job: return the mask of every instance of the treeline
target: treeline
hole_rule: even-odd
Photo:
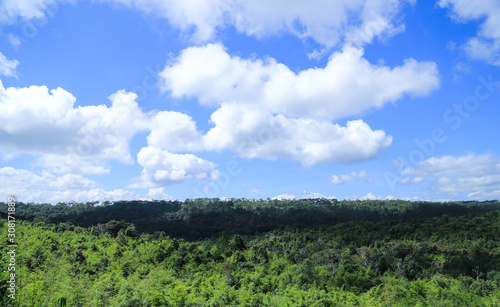
[[[374,221],[436,217],[444,215],[451,217],[477,212],[486,212],[500,209],[500,204],[498,200],[481,202],[475,201],[447,202],[441,203],[434,202],[391,200],[340,201],[325,199],[278,200],[230,199],[226,200],[206,199],[187,199],[183,201],[127,201],[105,202],[99,205],[95,202],[81,203],[76,202],[51,204],[18,203],[15,214],[20,218],[31,221],[56,223],[67,222],[78,226],[87,227],[93,226],[100,227],[112,220],[120,221],[125,228],[133,224],[133,230],[139,233],[162,233],[169,236],[193,240],[210,237],[221,233],[247,235],[288,227],[304,228],[320,225],[333,225],[348,221]],[[0,212],[7,213],[7,204],[0,202]]]
[[[355,220],[311,227],[284,227],[255,235],[230,235],[225,233],[201,240],[193,241],[166,236],[162,232],[142,233],[134,232],[133,224],[114,220],[84,228],[69,222],[55,224],[21,221],[16,224],[17,248],[16,271],[19,284],[17,301],[20,306],[370,306],[497,306],[500,301],[500,211],[480,212],[495,203],[477,203],[471,213],[453,216],[450,211],[439,217],[423,217],[411,219]],[[0,259],[0,293],[5,299],[6,277],[7,256]],[[0,250],[4,251],[7,245],[7,222],[1,220]],[[459,207],[470,208],[471,204],[461,203]],[[256,203],[262,208],[273,204]],[[182,211],[182,207],[170,213],[177,214]],[[324,205],[312,204],[326,211]],[[8,301],[4,301],[2,306],[8,306]]]

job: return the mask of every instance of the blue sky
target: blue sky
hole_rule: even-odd
[[[290,198],[333,197],[340,199],[480,200],[500,198],[500,148],[498,140],[500,105],[500,1],[441,0],[437,1],[359,0],[311,1],[175,0],[103,0],[99,1],[1,0],[0,9],[0,200],[12,195],[23,202],[97,201],[129,199],[180,199],[202,197]]]

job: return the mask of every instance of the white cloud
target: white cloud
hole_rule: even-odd
[[[346,183],[346,182],[355,180],[359,178],[367,178],[368,176],[367,172],[363,170],[359,172],[358,173],[354,172],[349,173],[351,174],[336,175],[332,175],[329,180],[329,183],[332,184],[338,185]]]
[[[347,197],[344,199],[349,200],[394,200],[395,198],[391,195],[385,196],[387,197],[375,196],[375,195],[371,193],[367,193],[365,196],[361,197],[355,196],[351,197]]]
[[[21,169],[16,169],[12,167],[4,167],[0,169],[0,185],[5,187],[8,186],[14,186],[14,182],[19,188],[25,188],[31,185],[35,185],[44,182],[44,178],[31,172],[27,170]]]
[[[216,164],[206,160],[199,158],[192,154],[174,154],[164,150],[151,146],[141,148],[137,156],[138,162],[143,168],[141,176],[136,183],[133,184],[129,187],[145,187],[150,188],[159,187],[182,181],[190,178],[205,179],[216,179],[219,173],[216,169]]]
[[[60,88],[49,91],[45,86],[32,86],[28,88],[4,88],[2,83],[0,83],[0,109],[1,127],[4,132],[11,134],[18,134],[31,129],[35,130],[42,129],[42,126],[49,126],[62,125],[65,120],[68,121],[65,117],[68,111],[73,108],[73,105],[76,99],[71,94]]]
[[[138,161],[144,168],[140,184],[150,188],[191,178],[214,178],[218,176],[214,164],[190,154],[173,154],[168,151],[173,151],[203,149],[202,140],[191,117],[178,112],[164,111],[153,113],[144,113],[136,102],[137,95],[121,90],[110,96],[111,106],[101,105],[75,107],[76,98],[65,90],[58,88],[50,91],[44,86],[33,86],[26,88],[4,88],[0,80],[0,152],[8,157],[23,154],[31,154],[37,157],[36,164],[50,173],[67,174],[52,183],[51,187],[62,188],[65,184],[68,189],[71,185],[67,180],[73,180],[75,186],[82,185],[85,189],[96,186],[91,182],[87,181],[77,174],[107,174],[110,170],[108,162],[113,159],[129,164],[135,162],[130,153],[129,144],[133,136],[142,131],[151,131],[147,138],[149,147],[143,148],[138,156]]]
[[[274,159],[280,157],[300,161],[305,165],[334,162],[348,163],[373,158],[392,143],[392,138],[381,131],[373,131],[367,124],[360,120],[348,122],[346,128],[330,122],[335,119],[351,116],[373,108],[378,108],[389,102],[394,102],[406,94],[425,95],[439,85],[435,63],[419,63],[411,59],[405,61],[404,65],[392,68],[381,65],[373,65],[362,58],[363,50],[349,47],[332,55],[326,67],[304,70],[297,74],[273,59],[244,59],[230,56],[220,44],[209,44],[202,47],[193,47],[183,50],[179,56],[171,61],[160,74],[163,90],[168,91],[174,98],[195,97],[201,104],[219,107],[210,118],[215,127],[202,137],[205,150],[219,150],[230,149],[238,153],[241,157]],[[178,122],[181,134],[186,135],[184,147],[178,148],[167,144],[172,142],[160,133],[153,132],[149,138],[150,144],[171,150],[198,149],[199,136],[194,123],[188,116],[172,114],[170,121]]]
[[[500,188],[500,156],[496,156],[490,153],[479,155],[470,153],[463,156],[451,156],[433,157],[419,163],[416,167],[403,169],[401,173],[407,176],[401,183],[410,183],[435,182],[434,187],[438,192],[450,195],[458,195],[465,192],[469,198],[487,198],[489,195],[493,197]]]
[[[412,197],[402,197],[401,200],[410,201],[431,201],[428,199],[423,199],[419,197],[414,196]]]
[[[416,176],[418,177],[405,177],[399,181],[398,182],[398,183],[403,184],[418,184],[425,181],[425,178],[420,176]]]
[[[325,68],[312,68],[295,73],[286,66],[270,58],[263,61],[258,59],[253,60],[231,57],[220,44],[209,44],[205,46],[187,48],[160,73],[162,80],[162,89],[169,92],[174,98],[195,97],[203,104],[216,106],[226,103],[237,103],[269,111],[295,117],[299,116],[332,120],[358,114],[369,109],[382,107],[387,103],[396,101],[406,94],[413,95],[426,95],[439,86],[438,72],[434,62],[418,62],[412,59],[407,59],[402,66],[392,67],[370,64],[367,60],[362,58],[363,49],[347,47],[341,52],[333,52]]]
[[[0,169],[0,197],[5,200],[9,196],[14,195],[18,201],[25,202],[47,202],[51,203],[71,201],[84,202],[90,201],[121,200],[132,200],[140,197],[135,192],[118,189],[111,191],[107,191],[101,188],[93,181],[79,175],[75,175],[67,174],[59,177],[47,172],[41,174],[37,174],[24,169],[16,169],[12,167],[4,167]]]
[[[381,197],[377,197],[372,194],[373,193],[366,193],[368,194],[362,197],[361,196],[361,200],[373,200],[382,199]]]
[[[155,188],[149,189],[146,200],[147,199],[150,200],[170,200],[174,198],[164,192],[164,187],[159,187],[161,188]]]
[[[3,0],[0,4],[0,23],[7,24],[15,23],[19,17],[25,20],[40,19],[44,19],[47,15],[51,16],[57,12],[60,4],[73,1],[71,0]]]
[[[101,175],[110,173],[110,167],[107,160],[104,158],[102,159],[90,156],[83,156],[78,154],[78,152],[72,150],[67,154],[42,154],[36,161],[36,165],[44,168],[51,173],[62,174],[67,174],[71,173],[76,174],[86,174]]]
[[[292,194],[282,194],[272,198],[274,200],[295,200],[296,198],[296,196]]]
[[[4,88],[0,80],[0,150],[4,155],[29,154],[34,154],[38,156],[38,164],[48,168],[51,172],[66,173],[90,173],[101,174],[109,171],[105,161],[112,160],[118,160],[125,163],[134,163],[129,151],[129,141],[137,132],[149,129],[148,116],[142,112],[135,100],[138,96],[121,90],[109,97],[112,103],[111,107],[100,105],[74,107],[76,98],[62,88],[53,89],[49,91],[46,86],[33,86],[26,88]]]
[[[202,148],[201,140],[201,136],[197,130],[195,121],[189,116],[182,113],[171,111],[161,111],[151,119],[151,132],[147,138],[148,144],[153,146],[171,151],[196,150]]]
[[[450,8],[452,14],[452,18],[457,21],[462,22],[479,19],[484,20],[481,24],[476,36],[469,39],[464,47],[469,56],[475,59],[484,60],[496,66],[500,66],[500,2],[493,0],[476,1],[464,0],[440,0],[439,5],[443,8]]]
[[[238,153],[241,157],[275,159],[279,157],[299,161],[306,165],[310,165],[333,162],[347,163],[376,157],[380,152],[391,144],[392,138],[379,130],[373,131],[363,120],[349,121],[346,128],[327,121],[307,119],[288,118],[282,115],[274,116],[256,109],[245,106],[232,104],[224,105],[212,114],[211,121],[216,125],[203,137],[205,146],[209,150],[220,150],[228,148]]]
[[[105,190],[101,188],[94,188],[96,189],[84,190],[44,191],[43,190],[35,191],[35,194],[27,196],[30,201],[38,202],[45,201],[52,203],[72,201],[81,202],[96,201],[101,202],[106,201],[135,200],[140,198],[140,195],[134,192],[121,189],[117,189],[110,191]],[[18,198],[22,201],[26,201],[22,198]]]
[[[337,199],[336,197],[332,196],[327,196],[323,194],[315,192],[311,192],[304,190],[302,195],[301,199]]]
[[[53,180],[47,186],[62,189],[90,189],[98,187],[97,183],[91,180],[80,175],[70,174],[66,174],[59,177],[55,177],[51,175],[47,175],[46,178],[48,177]]]
[[[231,1],[221,0],[193,0],[189,1],[181,0],[172,0],[168,1],[158,0],[96,0],[98,1],[122,5],[140,10],[152,16],[167,19],[171,25],[188,34],[192,34],[194,41],[200,42],[212,39],[215,36],[216,28],[224,26],[224,15],[228,12],[229,6]]]
[[[297,74],[273,59],[262,60],[231,57],[220,44],[209,44],[202,47],[187,48],[160,73],[162,88],[176,98],[187,97],[197,98],[201,104],[219,107],[211,116],[211,122],[216,126],[202,137],[205,150],[221,150],[229,148],[243,157],[273,159],[280,157],[300,161],[305,165],[334,162],[346,163],[373,158],[392,143],[392,138],[381,131],[374,131],[363,121],[351,121],[344,128],[328,121],[358,114],[369,109],[382,107],[386,103],[396,101],[405,94],[425,95],[439,85],[435,63],[419,63],[411,59],[407,60],[404,65],[392,68],[380,65],[372,65],[362,57],[363,50],[355,48],[347,48],[332,55],[326,67],[304,70]],[[178,149],[197,148],[198,133],[192,120],[185,116],[176,116],[175,121],[183,121],[179,126],[182,133],[188,135],[186,148],[171,148]],[[156,146],[167,148],[168,138],[156,136],[149,139]]]
[[[15,60],[8,60],[3,53],[0,52],[0,77],[1,75],[5,76],[16,77],[16,68],[19,64],[19,61]],[[1,82],[0,85],[1,87]]]
[[[414,0],[404,1],[390,0],[392,1],[381,1],[375,0],[373,1],[366,1],[360,16],[361,22],[359,26],[355,27],[351,27],[350,31],[346,35],[346,42],[357,45],[361,45],[365,43],[372,43],[372,41],[375,37],[379,37],[383,39],[387,37],[391,37],[405,30],[405,25],[402,23],[398,23],[398,19],[397,16],[402,6],[407,2],[413,5],[415,2]]]
[[[279,34],[285,32],[290,33],[302,39],[310,38],[323,45],[329,47],[335,46],[344,40],[350,43],[360,43],[371,42],[374,37],[381,35],[391,35],[398,26],[393,25],[395,15],[399,12],[401,4],[407,1],[380,1],[376,0],[360,1],[339,0],[335,1],[322,0],[316,2],[312,5],[302,1],[271,1],[259,0],[250,2],[241,0],[231,2],[236,3],[229,12],[229,22],[234,25],[241,32],[259,37]]]
[[[239,32],[259,38],[287,33],[296,36],[301,39],[311,39],[328,48],[336,46],[342,43],[357,44],[370,43],[374,37],[383,37],[395,35],[404,29],[404,25],[400,23],[397,17],[402,5],[415,1],[383,0],[362,0],[358,1],[344,0],[320,0],[312,4],[298,0],[280,0],[276,1],[256,0],[251,1],[237,0],[201,0],[195,1],[173,0],[168,2],[159,0],[100,0],[105,2],[133,7],[155,16],[168,19],[169,23],[186,33],[191,34],[196,42],[202,42],[214,39],[218,28],[223,28],[227,26],[234,26]]]
[[[500,199],[500,190],[494,190],[492,191],[480,191],[469,193],[467,196],[472,199]]]

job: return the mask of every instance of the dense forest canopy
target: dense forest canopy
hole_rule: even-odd
[[[500,205],[498,201],[445,203],[393,201],[341,201],[318,199],[291,201],[234,199],[222,201],[218,199],[197,199],[183,201],[123,201],[96,206],[96,203],[18,204],[16,214],[21,219],[16,221],[17,249],[17,301],[7,300],[7,255],[3,252],[0,264],[2,306],[308,306],[497,306],[500,301]],[[7,239],[7,222],[1,218],[1,236]],[[5,239],[0,241],[1,250],[6,252],[8,243]],[[0,212],[6,213],[6,204],[1,204]]]
[[[334,225],[340,222],[355,220],[365,220],[410,219],[440,216],[444,214],[455,216],[476,212],[483,212],[500,209],[499,200],[481,201],[434,202],[392,200],[338,201],[334,199],[267,200],[243,199],[217,199],[201,198],[182,201],[127,201],[105,202],[99,205],[95,202],[81,203],[76,202],[51,204],[17,203],[16,215],[22,219],[55,223],[68,222],[84,227],[101,224],[114,220],[124,223],[133,223],[137,232],[163,232],[167,235],[193,240],[223,233],[249,235],[286,227],[309,227],[319,225]],[[0,212],[7,212],[7,204],[0,202]]]

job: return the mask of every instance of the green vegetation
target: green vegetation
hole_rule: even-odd
[[[132,224],[139,233],[149,233],[162,232],[168,236],[193,240],[219,235],[223,232],[229,234],[252,235],[277,229],[289,227],[303,228],[321,225],[335,225],[341,222],[356,220],[372,221],[410,219],[440,216],[446,214],[451,217],[476,212],[485,212],[500,209],[500,203],[496,201],[476,202],[478,201],[437,203],[433,202],[413,202],[397,200],[387,201],[372,200],[368,201],[342,201],[323,199],[309,199],[292,201],[233,199],[226,201],[207,198],[183,201],[120,201],[113,203],[105,202],[101,207],[91,203],[26,204],[20,203],[16,206],[16,216],[32,221],[50,223],[69,222],[86,228],[114,220],[127,224]],[[7,212],[7,204],[0,203],[0,212]]]
[[[52,205],[19,204],[16,215],[25,219],[16,221],[17,250],[16,269],[18,284],[16,301],[22,306],[393,306],[500,306],[500,205],[498,201],[481,202],[425,203],[394,201],[337,201],[321,200],[284,201],[218,200],[199,199],[183,202],[120,202],[103,206],[92,204],[64,204]],[[10,301],[6,300],[7,258],[4,251],[1,262],[0,289],[4,307]],[[7,251],[7,222],[2,218],[0,250]],[[0,204],[0,211],[6,212],[6,204]]]

